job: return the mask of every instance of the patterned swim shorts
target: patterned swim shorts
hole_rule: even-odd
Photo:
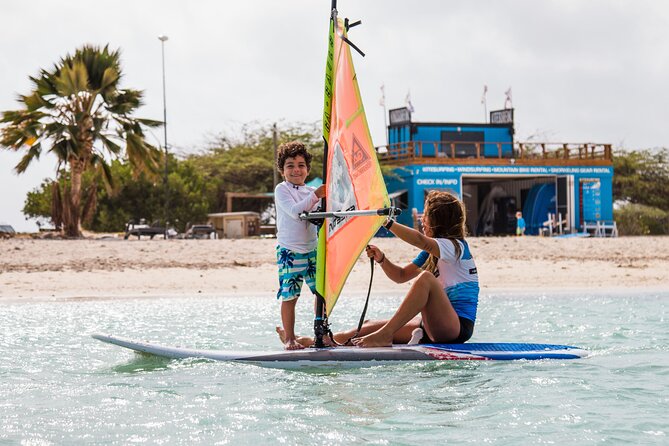
[[[279,283],[279,289],[277,293],[277,299],[284,301],[288,301],[296,299],[300,296],[302,286],[305,280],[312,293],[316,293],[315,284],[316,262],[316,250],[306,253],[298,253],[282,247],[278,246],[276,247]]]

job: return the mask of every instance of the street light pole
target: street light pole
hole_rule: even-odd
[[[164,153],[165,157],[164,170],[164,184],[165,192],[164,215],[165,225],[164,229],[165,231],[164,235],[166,240],[168,237],[169,197],[168,174],[168,154],[167,131],[166,97],[165,65],[165,43],[168,39],[168,35],[159,35],[158,38],[161,42],[162,58],[162,70],[163,92],[163,114],[164,122],[163,120],[164,134]]]

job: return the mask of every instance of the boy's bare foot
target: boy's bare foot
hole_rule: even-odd
[[[296,350],[302,349],[306,348],[295,339],[287,339],[284,343],[284,349],[287,350]]]
[[[295,341],[302,346],[296,349],[310,347],[313,343],[313,339],[309,337],[298,336]],[[277,325],[275,329],[282,343],[286,346],[286,337],[285,330]],[[295,348],[285,348],[291,350]]]
[[[386,347],[392,345],[392,335],[389,337],[385,336],[381,331],[376,331],[366,336],[359,338],[353,338],[352,343],[358,347],[366,348],[375,347]]]
[[[282,343],[285,343],[286,339],[285,338],[285,332],[282,327],[278,326],[275,327],[276,331]]]

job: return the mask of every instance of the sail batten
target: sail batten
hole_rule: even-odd
[[[386,217],[379,215],[356,215],[357,211],[375,210],[389,207],[390,202],[370,134],[357,80],[345,27],[342,21],[336,18],[336,10],[333,11],[330,29],[324,107],[323,132],[327,145],[325,182],[326,186],[325,211],[329,214],[319,232],[319,239],[317,263],[317,291],[325,299],[326,316],[330,315],[352,268],[367,244],[377,231]]]

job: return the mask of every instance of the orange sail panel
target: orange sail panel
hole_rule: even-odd
[[[388,207],[390,204],[386,188],[371,138],[354,68],[349,45],[341,39],[346,36],[343,24],[339,19],[334,35],[334,46],[332,65],[332,94],[328,146],[326,190],[326,211],[368,210]],[[352,268],[369,241],[379,229],[385,218],[381,216],[327,218],[320,235],[326,240],[319,244],[319,249],[326,248],[320,254],[324,272],[321,294],[326,301],[326,311],[329,316]]]

